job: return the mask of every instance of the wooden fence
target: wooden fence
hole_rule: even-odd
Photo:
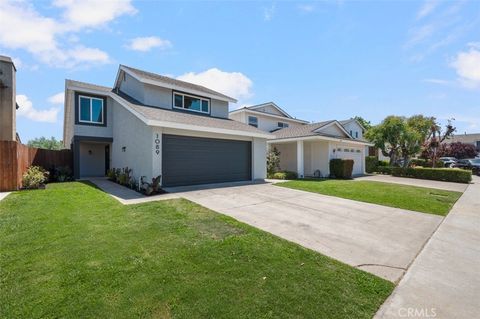
[[[71,150],[51,150],[32,148],[14,141],[0,141],[0,191],[5,191],[18,190],[22,185],[22,178],[28,167],[33,165],[42,167],[48,170],[54,167],[67,166],[73,169],[73,158]]]

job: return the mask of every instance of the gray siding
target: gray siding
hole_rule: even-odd
[[[172,90],[170,89],[158,87],[152,86],[154,85],[145,84],[144,89],[144,104],[152,106],[160,107],[161,108],[172,109],[173,98],[172,95]]]
[[[137,80],[131,76],[125,73],[125,80],[122,79],[120,85],[120,90],[126,94],[132,97],[142,103],[144,103],[144,84]]]
[[[211,100],[211,116],[215,117],[224,118],[228,118],[229,116],[229,107],[228,102],[212,99]]]

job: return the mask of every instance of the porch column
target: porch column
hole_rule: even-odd
[[[298,178],[303,178],[304,176],[304,144],[303,140],[299,140],[298,142],[297,140],[297,170]]]

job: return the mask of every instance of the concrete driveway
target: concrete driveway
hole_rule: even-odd
[[[269,184],[252,184],[228,187],[222,185],[199,189],[195,187],[174,188],[167,190],[199,204],[271,233],[394,282],[398,281],[442,220],[440,216],[409,211],[290,189],[279,187]]]

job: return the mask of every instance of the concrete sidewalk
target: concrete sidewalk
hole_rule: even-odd
[[[418,179],[401,177],[396,177],[388,175],[371,175],[365,176],[358,177],[353,180],[358,181],[373,181],[414,186],[439,189],[452,191],[463,192],[468,188],[468,184],[456,183],[439,181]]]
[[[474,184],[470,184],[464,194],[456,204],[408,270],[406,274],[392,294],[378,312],[375,318],[433,318],[478,318],[480,314],[480,209],[480,177],[474,177]]]
[[[0,192],[0,201],[7,197],[10,193],[11,192]]]

